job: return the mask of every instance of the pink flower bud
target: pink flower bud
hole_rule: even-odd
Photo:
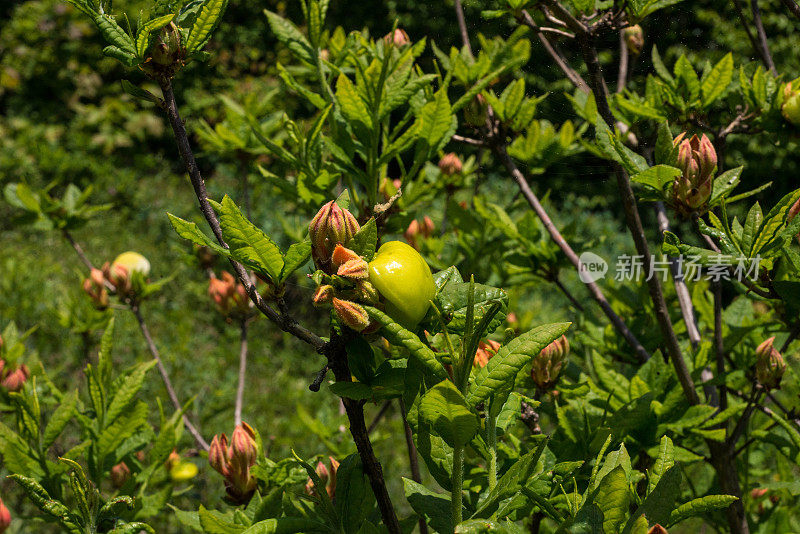
[[[228,445],[227,437],[224,433],[219,435],[215,435],[213,438],[209,448],[209,462],[212,467],[223,476],[227,477],[229,470],[228,466],[229,462]]]
[[[681,133],[673,142],[678,148],[676,163],[677,167],[682,171],[682,175],[676,178],[673,189],[673,199],[676,205],[686,211],[694,211],[706,204],[712,193],[713,179],[717,164],[717,155],[713,145],[704,133],[700,139],[694,134],[691,139],[685,139],[686,133]]]
[[[335,201],[330,201],[321,208],[309,225],[309,234],[312,245],[312,257],[316,266],[327,273],[332,275],[331,256],[336,245],[338,244],[346,246],[352,237],[359,231],[360,227],[354,216],[347,210],[342,209]]]
[[[463,168],[462,162],[456,154],[451,152],[444,155],[440,160],[438,166],[442,173],[449,176],[456,174],[461,173]]]
[[[319,461],[317,465],[315,470],[317,475],[320,479],[323,484],[327,484],[329,477],[329,473],[327,468],[323,462]]]
[[[10,512],[1,499],[0,500],[0,533],[4,532],[8,529],[10,525],[12,520]]]
[[[420,232],[420,227],[419,222],[415,219],[414,221],[413,219],[404,233],[404,236],[407,242],[415,249],[420,250],[417,241],[417,237]]]
[[[369,325],[370,319],[368,314],[364,308],[355,302],[334,298],[332,300],[333,307],[340,320],[348,327],[358,332],[362,331]]]
[[[562,367],[569,353],[570,348],[569,343],[566,337],[562,335],[559,339],[555,340],[546,347],[534,358],[531,373],[531,377],[538,387],[543,390],[548,390],[554,385],[560,373]]]
[[[0,383],[0,386],[11,392],[15,392],[22,389],[29,376],[29,371],[26,365],[23,364],[13,370],[7,370],[5,376]]]
[[[257,455],[257,444],[255,440],[255,434],[252,428],[247,423],[242,422],[234,430],[231,439],[230,464],[234,466],[245,467],[249,468],[256,463]]]
[[[788,213],[788,222],[792,221],[800,212],[800,199],[798,199],[795,203],[790,209]],[[0,346],[2,346],[2,340],[0,340]]]
[[[759,383],[768,388],[778,388],[786,368],[786,364],[782,356],[779,352],[773,345],[775,337],[773,336],[760,344],[756,350],[756,377]]]
[[[384,38],[384,42],[388,44],[391,43],[395,46],[400,47],[404,46],[410,43],[409,35],[401,28],[397,28],[391,33],[387,34]]]
[[[120,488],[129,480],[131,473],[130,469],[125,462],[120,462],[112,467],[110,471],[110,477],[112,485],[116,488]]]

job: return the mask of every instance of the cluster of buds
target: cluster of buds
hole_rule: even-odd
[[[463,169],[463,164],[457,154],[451,152],[444,155],[439,161],[438,166],[441,172],[446,175],[450,176],[461,173]]]
[[[647,534],[668,534],[668,530],[659,524],[656,524],[648,529]]]
[[[162,29],[156,42],[153,47],[150,55],[145,62],[143,69],[145,72],[153,76],[160,76],[171,77],[185,64],[186,56],[186,51],[183,46],[180,31],[176,24],[173,22]]]
[[[796,126],[800,126],[800,88],[796,88],[793,82],[788,82],[784,88],[784,100],[781,109],[782,114],[786,121]]]
[[[130,479],[131,473],[130,469],[126,463],[122,461],[112,467],[110,471],[110,478],[113,488],[120,488]]]
[[[16,392],[21,390],[30,375],[28,367],[24,364],[18,365],[13,365],[0,358],[0,388],[10,392]]]
[[[488,340],[484,341],[480,341],[473,362],[473,366],[477,368],[481,368],[486,366],[491,358],[496,355],[501,345],[499,342],[492,340]]]
[[[231,315],[242,316],[246,316],[250,310],[250,301],[243,285],[236,280],[229,272],[223,271],[221,277],[212,276],[209,281],[208,293],[220,313],[226,317]]]
[[[712,193],[713,179],[717,166],[717,155],[713,145],[704,133],[700,139],[695,134],[689,139],[685,139],[686,133],[682,133],[672,141],[678,149],[676,165],[683,173],[675,181],[673,191],[673,198],[675,205],[684,212],[692,212],[704,206],[708,201]]]
[[[392,44],[396,47],[401,47],[410,44],[410,39],[408,35],[404,30],[400,28],[396,28],[393,32],[386,34],[383,39],[385,44]]]
[[[550,389],[555,385],[563,365],[569,353],[570,349],[569,342],[563,334],[560,338],[554,341],[547,346],[534,358],[531,373],[531,378],[540,390],[545,391]]]
[[[224,477],[227,496],[232,503],[241,504],[248,502],[256,488],[256,480],[250,474],[251,467],[255,465],[257,459],[258,451],[254,430],[246,423],[242,422],[234,429],[229,446],[227,437],[224,433],[213,437],[209,450],[209,464]]]
[[[369,267],[367,262],[354,251],[338,244],[331,255],[330,263],[336,270],[334,274],[349,287],[338,289],[329,283],[323,283],[318,286],[313,297],[313,304],[317,307],[326,307],[331,306],[343,324],[358,332],[364,331],[370,324],[369,315],[359,302],[375,305],[379,300],[379,295],[376,289],[369,281]]]
[[[333,274],[331,259],[333,252],[337,245],[347,246],[349,242],[361,228],[354,216],[347,210],[342,208],[333,200],[324,205],[313,218],[309,226],[309,234],[312,246],[312,257],[317,268],[328,274]]]
[[[331,500],[335,499],[336,481],[336,475],[340,463],[332,457],[329,456],[330,469],[321,461],[318,462],[315,471],[321,482],[324,485],[328,495]],[[314,495],[316,491],[315,485],[312,479],[309,477],[305,487],[306,493],[309,495]]]
[[[786,364],[781,354],[773,345],[775,337],[773,336],[760,344],[756,350],[756,377],[759,383],[765,387],[771,389],[778,388],[786,368]]]
[[[435,229],[435,225],[430,217],[426,215],[421,222],[413,219],[404,233],[404,236],[407,242],[415,249],[419,250],[419,244],[417,240],[420,237],[427,239],[432,235]]]
[[[84,279],[82,286],[84,291],[90,298],[96,308],[102,310],[107,308],[109,304],[109,294],[106,285],[106,281],[103,271],[92,267],[89,278]]]
[[[0,533],[5,532],[10,526],[12,519],[9,510],[0,498]]]
[[[637,24],[635,25],[629,26],[623,29],[623,37],[627,47],[631,54],[638,56],[642,51],[644,44],[644,33],[642,27]]]

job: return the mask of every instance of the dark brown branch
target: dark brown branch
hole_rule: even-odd
[[[800,18],[800,6],[793,0],[782,0],[782,2],[789,10],[795,17]]]
[[[468,30],[466,24],[462,6],[461,4],[461,0],[454,0],[454,4],[456,16],[460,32],[463,45],[466,49],[471,57],[472,51],[469,39]]]
[[[780,350],[782,354],[786,352],[792,342],[797,339],[800,334],[800,323],[798,323],[790,333]]]
[[[314,392],[318,392],[320,389],[322,383],[325,379],[329,370],[329,364],[326,363],[316,374],[315,378],[309,386],[309,389]]]
[[[368,428],[368,434],[372,434],[377,428],[391,406],[391,400],[386,400],[382,405],[378,412],[374,417]]]
[[[90,271],[94,269],[92,262],[88,258],[80,244],[75,241],[73,237],[69,231],[65,229],[61,232],[65,238],[70,244],[73,248],[81,261]]]
[[[629,52],[625,36],[624,30],[619,30],[620,50],[620,55],[617,82],[616,92],[621,93],[625,88],[627,81],[629,62]]]
[[[362,466],[370,481],[371,486],[380,510],[384,526],[390,534],[400,534],[401,530],[384,479],[381,465],[374,453],[365,422],[363,406],[362,402],[343,397],[342,400],[349,422],[350,431],[362,462]],[[328,355],[330,368],[333,372],[337,382],[348,382],[352,381],[345,348],[345,340],[332,331]]]
[[[166,113],[176,139],[181,157],[188,173],[202,212],[219,244],[225,248],[229,248],[223,237],[218,218],[208,200],[205,184],[195,160],[184,125],[179,113],[170,80],[162,77],[159,81],[163,93]],[[242,265],[231,259],[230,261],[239,280],[245,288],[249,297],[256,307],[260,311],[280,328],[312,346],[319,352],[324,351],[325,341],[299,324],[290,316],[276,312],[261,296]]]
[[[770,52],[766,33],[763,24],[758,3],[758,0],[751,0],[751,10],[754,22],[757,32],[758,39],[757,43],[759,52],[765,65],[775,77],[777,73],[773,59]]]
[[[519,22],[533,29],[537,34],[537,36],[545,49],[574,86],[584,92],[589,94],[589,87],[580,75],[573,69],[569,65],[566,59],[547,38],[544,34],[543,29],[536,25],[534,20],[528,12],[523,10],[519,18]],[[573,38],[574,34],[568,34],[569,37]]]
[[[728,406],[727,397],[727,387],[724,381],[725,369],[725,356],[722,317],[722,285],[720,281],[713,282],[714,300],[714,342],[716,359],[717,373],[722,381],[719,385],[719,406],[721,410],[725,410]]]
[[[129,307],[136,318],[143,336],[144,337],[150,353],[156,361],[156,365],[162,378],[166,390],[174,408],[179,411],[184,410],[178,398],[167,371],[164,365],[157,348],[141,313],[138,304],[134,304]],[[183,421],[185,426],[200,447],[207,451],[209,450],[209,446],[195,426],[191,422],[184,412]]]
[[[240,324],[240,347],[238,377],[234,414],[235,422],[234,426],[238,426],[242,420],[242,410],[246,376],[246,372],[248,349],[248,341],[247,337],[248,325],[248,319],[242,318]]]
[[[506,148],[502,145],[495,145],[493,149],[498,158],[517,183],[523,195],[543,224],[553,240],[580,273],[584,267],[578,256],[566,241],[557,229],[537,197],[528,184],[527,180],[508,154]],[[595,282],[587,282],[587,286],[592,296],[615,327],[634,350],[638,359],[642,362],[647,361],[650,355],[620,317],[616,314],[599,287]]]

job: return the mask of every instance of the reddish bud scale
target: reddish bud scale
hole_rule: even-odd
[[[358,258],[347,261],[338,268],[337,273],[338,276],[359,280],[365,280],[369,277],[368,264],[366,261],[361,258]]]
[[[342,322],[344,324],[353,330],[360,332],[364,330],[369,324],[370,320],[369,316],[364,308],[358,304],[354,302],[333,297],[332,302],[334,310]]]
[[[30,374],[28,367],[24,364],[15,367],[6,363],[2,360],[0,360],[0,388],[3,388],[10,392],[16,392],[22,389]]]
[[[562,335],[559,339],[555,340],[546,347],[534,358],[531,373],[531,377],[534,382],[540,389],[545,390],[551,389],[557,380],[563,365],[569,353],[570,348],[569,343],[566,337]]]
[[[681,133],[674,141],[674,145],[678,147],[676,166],[682,171],[682,175],[676,178],[673,188],[673,199],[676,205],[685,211],[692,212],[705,205],[708,201],[712,193],[713,179],[717,164],[717,154],[711,142],[704,133],[700,139],[695,134],[689,139],[685,139],[686,133]]]
[[[330,469],[321,461],[319,461],[315,469],[317,475],[324,486],[330,499],[335,499],[336,483],[336,479],[338,468],[340,464],[337,460],[329,456]],[[313,480],[309,477],[305,486],[306,492],[310,495],[314,495],[316,489]]]
[[[479,368],[485,367],[490,359],[497,353],[501,345],[499,342],[492,340],[480,341],[473,363],[473,366]]]
[[[346,245],[359,230],[360,226],[353,215],[347,210],[342,209],[335,201],[330,201],[321,208],[309,225],[309,234],[312,246],[312,257],[316,266],[320,269],[329,274],[333,273],[331,257],[336,245]]]
[[[361,259],[361,257],[354,251],[341,245],[337,244],[333,251],[331,258],[332,263],[336,268],[350,261],[355,260]]]
[[[396,28],[393,32],[387,34],[383,39],[386,44],[392,44],[397,47],[401,47],[406,45],[410,43],[410,39],[408,35],[404,30],[400,28]]]
[[[335,293],[333,286],[329,285],[321,285],[316,289],[313,298],[312,296],[313,305],[319,307],[331,304],[331,302]]]

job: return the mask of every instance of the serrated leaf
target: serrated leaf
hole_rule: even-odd
[[[674,452],[672,440],[667,436],[663,436],[660,441],[658,454],[649,473],[647,493],[652,492],[661,478],[674,464]]]
[[[647,186],[663,193],[667,186],[674,182],[674,179],[683,173],[679,169],[666,165],[656,165],[642,172],[631,176],[631,181]]]
[[[75,414],[76,405],[78,400],[77,389],[65,395],[61,402],[51,416],[43,433],[42,442],[43,449],[49,448],[55,441]]]
[[[441,89],[436,94],[433,101],[426,104],[423,107],[419,117],[421,138],[425,140],[426,146],[429,150],[434,150],[444,141],[445,137],[451,129],[452,117],[451,107],[445,90]]]
[[[627,476],[622,466],[618,465],[603,478],[601,483],[598,487],[595,503],[603,513],[603,528],[604,532],[609,533],[617,532],[619,527],[624,520],[628,512],[628,507],[630,499],[630,495]]]
[[[205,0],[194,22],[185,45],[187,51],[191,53],[202,50],[210,38],[227,6],[227,0]]]
[[[218,243],[209,237],[200,230],[196,223],[190,222],[175,216],[167,212],[170,222],[177,234],[181,237],[201,246],[205,246],[210,248],[216,252],[229,258],[230,254],[229,251],[220,246]]]
[[[142,426],[147,423],[148,407],[144,402],[139,401],[131,408],[116,418],[115,422],[104,428],[97,440],[97,447],[102,457],[108,455],[126,439],[131,436]]]
[[[156,363],[156,359],[151,361],[139,364],[121,380],[105,414],[104,420],[106,424],[112,423],[131,403],[143,385],[146,374]]]
[[[297,58],[302,60],[311,65],[316,65],[313,49],[307,39],[293,23],[268,10],[263,10],[267,17],[270,28],[276,36]]]
[[[280,280],[280,276],[284,265],[283,255],[278,247],[266,234],[247,219],[230,197],[226,195],[218,206],[220,224],[223,234],[230,248],[231,256],[243,263],[250,266],[267,275],[276,283]]]
[[[350,79],[344,74],[340,74],[336,82],[336,91],[335,95],[339,108],[344,116],[349,120],[363,124],[367,129],[372,130],[372,117],[369,109]]]
[[[370,218],[360,229],[347,244],[347,246],[361,256],[368,262],[372,260],[374,256],[377,244],[377,226],[374,218]]]
[[[110,15],[103,13],[94,13],[93,18],[94,22],[100,30],[103,36],[109,44],[125,53],[136,56],[136,46],[131,38],[116,22]]]
[[[284,257],[284,263],[280,277],[280,282],[286,281],[291,274],[302,266],[306,264],[311,255],[311,246],[310,241],[303,241],[301,242],[290,245]]]
[[[475,375],[473,383],[467,399],[469,405],[473,406],[480,402],[485,400],[492,394],[514,379],[519,370],[549,344],[567,331],[572,323],[556,323],[537,327],[518,337],[501,347],[498,351],[480,371]]]
[[[715,65],[703,81],[701,85],[702,105],[704,108],[709,106],[725,91],[732,81],[734,68],[732,53],[728,53]]]
[[[479,429],[478,417],[470,408],[463,395],[451,381],[445,380],[435,385],[424,394],[420,403],[420,416],[433,427],[437,434],[443,438],[447,444],[453,447],[462,446],[470,442]]]
[[[145,23],[139,28],[136,39],[136,50],[137,54],[140,58],[144,58],[150,43],[150,37],[153,31],[159,30],[171,22],[175,16],[175,15],[171,13],[166,15],[150,20]]]
[[[411,506],[417,514],[425,519],[436,532],[453,532],[453,527],[450,509],[450,496],[435,493],[428,489],[424,486],[407,478],[403,478],[404,489],[406,498]]]
[[[713,511],[726,508],[732,503],[738,500],[737,497],[728,495],[709,495],[704,497],[698,498],[682,505],[670,513],[669,523],[666,527],[670,528],[680,522],[691,517],[701,517]]]

